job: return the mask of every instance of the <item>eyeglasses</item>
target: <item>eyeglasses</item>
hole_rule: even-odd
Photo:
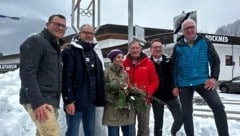
[[[183,28],[184,31],[191,30],[195,29],[195,26],[189,26],[185,28]]]
[[[59,28],[66,30],[67,28],[67,26],[63,24],[56,22],[51,22],[53,25]]]
[[[161,49],[164,47],[162,46],[154,46],[150,48],[157,49],[159,49],[157,48]]]
[[[92,32],[84,31],[80,32],[87,35],[94,35],[94,33]]]

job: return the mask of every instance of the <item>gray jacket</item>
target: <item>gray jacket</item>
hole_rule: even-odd
[[[59,107],[59,103],[60,93],[62,84],[62,68],[60,50],[59,41],[58,43],[48,31],[48,30],[44,29],[40,34],[33,35],[28,38],[24,41],[20,47],[20,76],[21,80],[20,99],[20,104],[26,104],[30,103],[33,109],[34,109],[43,104],[47,103],[57,108]]]

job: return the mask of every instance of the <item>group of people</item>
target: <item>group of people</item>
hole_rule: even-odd
[[[151,105],[152,106],[154,118],[154,136],[161,136],[162,132],[164,115],[164,105],[166,105],[172,114],[174,120],[169,135],[175,136],[183,124],[187,136],[194,136],[193,117],[193,95],[196,90],[207,102],[213,112],[219,136],[228,136],[228,127],[226,114],[223,105],[215,88],[218,79],[220,68],[220,59],[211,42],[198,34],[194,20],[188,19],[183,22],[181,27],[183,34],[174,46],[171,58],[164,54],[164,46],[160,40],[152,40],[150,48],[151,56],[147,56],[142,50],[140,42],[136,40],[131,41],[128,46],[128,53],[126,56],[120,49],[113,49],[108,54],[111,64],[108,68],[104,69],[101,59],[95,49],[97,44],[94,40],[94,29],[90,24],[85,24],[81,26],[79,34],[73,37],[71,41],[66,48],[61,51],[60,45],[64,44],[62,39],[67,28],[65,16],[58,14],[50,16],[46,25],[41,33],[32,35],[25,40],[20,47],[20,75],[21,81],[20,98],[20,102],[29,114],[36,127],[36,136],[60,136],[60,128],[57,120],[58,116],[58,111],[61,95],[64,103],[64,110],[66,114],[67,129],[66,136],[78,136],[80,124],[82,120],[84,134],[88,136],[95,136],[95,118],[96,106],[100,106],[104,107],[102,121],[103,125],[107,126],[109,136],[119,136],[119,130],[121,129],[124,136],[150,136],[149,122]],[[136,106],[136,102],[140,102],[137,97],[144,99],[144,103]],[[136,132],[135,128],[135,124],[138,124]],[[137,91],[138,93],[130,91]]]

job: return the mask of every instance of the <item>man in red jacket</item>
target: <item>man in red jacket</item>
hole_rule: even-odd
[[[133,41],[129,43],[129,53],[123,63],[125,70],[128,72],[130,80],[130,84],[135,86],[144,91],[145,94],[150,98],[154,93],[158,87],[159,85],[159,81],[154,65],[148,57],[147,55],[142,52],[142,49],[140,44],[138,40],[133,40]],[[146,107],[145,111],[137,112],[138,126],[138,131],[137,136],[149,136],[150,131],[149,128],[149,124],[150,106],[150,102],[148,99],[147,109]]]

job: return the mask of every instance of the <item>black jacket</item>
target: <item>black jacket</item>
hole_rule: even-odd
[[[157,72],[160,84],[160,85],[157,90],[154,94],[153,96],[163,101],[167,101],[175,99],[176,97],[172,95],[172,79],[170,66],[169,59],[166,55],[162,55],[162,60],[159,65],[155,62],[154,61],[152,55],[150,58],[154,63],[155,68]]]
[[[60,50],[60,45],[53,36],[49,33],[47,29],[44,29],[40,34],[36,34],[31,36],[24,41],[20,47],[20,76],[21,80],[20,99],[20,104],[26,104],[30,103],[33,109],[34,109],[43,104],[47,103],[52,105],[57,108],[59,104],[60,93],[62,84],[62,70]]]
[[[79,44],[78,39],[75,39],[68,48],[64,49],[62,53],[63,65],[63,88],[62,92],[64,104],[69,104],[73,102],[75,102],[76,110],[79,111],[89,107],[89,105],[93,102],[89,99],[92,97],[90,91],[90,75],[85,59],[83,51],[83,45]],[[96,83],[97,87],[96,94],[96,98],[95,105],[98,106],[104,106],[104,76],[102,64],[96,52],[94,51],[93,50],[94,53],[96,65]],[[87,43],[83,43],[82,41],[82,44],[89,44]],[[89,46],[95,46],[93,45],[86,45]]]

